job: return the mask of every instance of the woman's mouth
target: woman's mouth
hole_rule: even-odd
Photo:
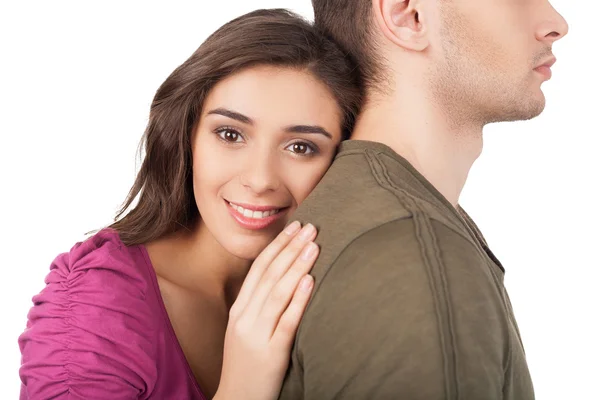
[[[256,230],[265,229],[279,219],[286,213],[282,212],[286,210],[290,207],[263,206],[243,204],[238,204],[225,200],[228,210],[238,224],[247,229]]]
[[[255,209],[247,209],[243,207],[230,202],[228,202],[230,206],[241,214],[245,217],[255,219],[260,219],[268,217],[276,214],[282,209],[275,208],[268,210],[263,211],[259,211]]]

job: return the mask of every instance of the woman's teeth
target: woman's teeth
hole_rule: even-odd
[[[276,209],[268,211],[254,211],[246,209],[242,207],[229,202],[230,206],[234,209],[236,210],[245,217],[255,219],[260,219],[268,217],[278,213],[281,209]]]

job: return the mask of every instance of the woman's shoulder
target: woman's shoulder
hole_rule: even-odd
[[[55,270],[59,277],[64,278],[71,282],[86,274],[96,274],[103,279],[111,276],[120,277],[128,280],[130,284],[137,285],[147,280],[150,270],[150,263],[143,246],[126,246],[121,240],[117,232],[108,228],[100,231],[84,241],[76,243],[68,252],[63,253],[56,257],[50,268],[51,272]]]
[[[76,390],[91,396],[109,390],[124,391],[131,394],[148,389],[157,379],[157,353],[156,342],[164,326],[160,316],[157,290],[150,271],[151,266],[142,246],[125,246],[115,231],[104,229],[88,239],[73,246],[70,251],[59,255],[51,265],[44,289],[33,298],[33,306],[29,311],[26,331],[18,338],[22,355],[21,378],[29,393],[46,394],[49,387],[58,392]]]
[[[30,322],[37,312],[46,312],[48,307],[61,307],[61,311],[71,313],[68,317],[74,320],[73,311],[78,310],[82,315],[86,314],[86,322],[91,324],[93,317],[105,317],[103,321],[97,320],[98,328],[107,327],[114,333],[123,330],[120,334],[135,334],[141,331],[149,332],[150,324],[160,326],[157,310],[160,306],[157,282],[148,255],[143,246],[126,246],[121,240],[117,232],[109,229],[104,229],[85,240],[74,245],[69,252],[63,253],[55,258],[45,279],[46,286],[39,294],[33,297],[34,306],[29,315]],[[126,332],[135,326],[134,332]]]

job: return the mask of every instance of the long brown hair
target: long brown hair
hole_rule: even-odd
[[[146,154],[132,188],[110,227],[118,232],[122,241],[127,245],[146,243],[181,229],[191,228],[199,217],[192,186],[192,151],[191,140],[193,129],[199,118],[205,98],[216,83],[233,73],[257,65],[270,65],[295,68],[309,71],[329,88],[339,105],[343,116],[343,132],[347,138],[362,102],[360,76],[356,67],[334,43],[319,33],[312,25],[293,13],[282,9],[255,11],[234,19],[217,30],[193,53],[191,57],[175,70],[158,89],[151,105],[148,124],[141,142]],[[138,197],[138,202],[130,211],[126,212]]]

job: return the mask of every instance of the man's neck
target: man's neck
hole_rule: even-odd
[[[422,88],[414,87],[405,87],[404,96],[369,101],[358,120],[351,139],[375,141],[387,145],[413,165],[451,204],[457,207],[461,193],[472,165],[481,153],[483,144],[482,133],[483,124],[459,122],[449,116],[439,107],[432,103]]]

